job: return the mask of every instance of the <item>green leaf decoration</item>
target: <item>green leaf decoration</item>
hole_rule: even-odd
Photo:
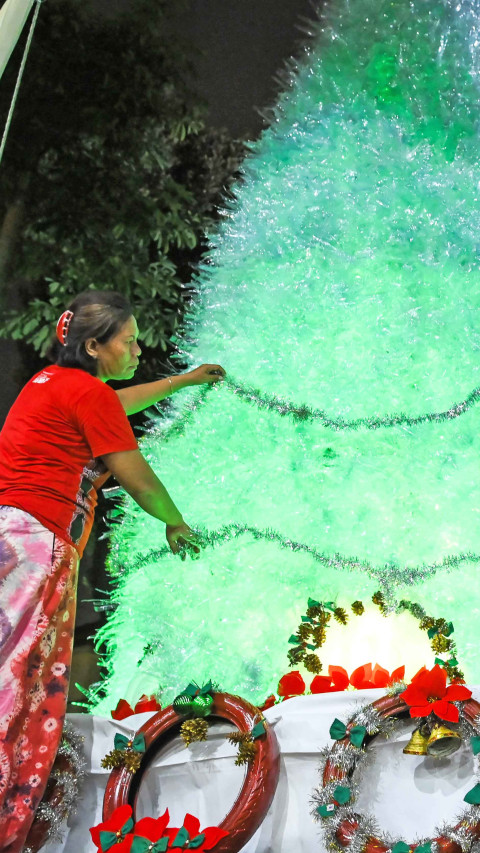
[[[300,638],[296,635],[291,635],[288,641],[290,644],[294,644],[298,645],[299,641],[300,643]]]
[[[169,838],[165,837],[154,843],[152,848],[152,842],[147,838],[140,836],[135,836],[130,849],[130,853],[166,853],[168,846]]]
[[[304,623],[309,623],[313,624],[314,622],[314,620],[310,617],[301,615],[301,621]]]
[[[429,629],[428,630],[427,634],[429,638],[429,639],[433,639],[433,637],[437,635],[438,631],[438,629],[434,627],[433,627]]]
[[[341,721],[335,718],[329,730],[330,737],[335,740],[343,739],[346,735],[347,730],[345,724]]]
[[[469,804],[476,805],[480,805],[480,783],[478,783],[464,796],[464,801]]]
[[[346,786],[338,786],[334,791],[333,795],[334,799],[339,805],[343,805],[347,803],[351,798],[351,789]]]
[[[319,607],[321,606],[320,602],[313,599],[309,597],[308,600],[308,608],[315,607]]]
[[[475,755],[479,754],[480,750],[480,736],[472,736],[470,739],[471,746],[473,754],[474,755]]]
[[[261,720],[252,728],[251,733],[252,739],[256,739],[260,737],[266,733],[266,728],[265,721]]]
[[[315,645],[306,643],[306,648],[310,650],[315,650],[317,647]]]
[[[336,806],[332,803],[327,804],[319,806],[316,811],[320,816],[325,818],[332,817],[336,811]]]
[[[203,696],[209,694],[213,691],[213,687],[212,682],[210,679],[200,690],[199,695]]]
[[[336,608],[336,606],[335,602],[324,602],[323,605],[324,608],[329,610],[333,612]]]
[[[417,846],[415,850],[415,853],[432,853],[432,846],[431,848],[432,843],[433,842],[429,841],[424,844]]]
[[[449,636],[454,632],[454,627],[452,622],[448,622],[446,627],[443,631],[444,636],[448,637]]]
[[[206,834],[202,833],[191,840],[189,844],[189,849],[195,849],[200,847],[203,843],[205,839],[205,835]]]
[[[356,747],[361,747],[367,731],[365,726],[357,725],[352,728],[349,733],[350,742]]]
[[[409,845],[402,841],[395,843],[391,849],[391,853],[409,853],[410,849]]]

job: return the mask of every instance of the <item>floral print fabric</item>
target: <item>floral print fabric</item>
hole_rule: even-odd
[[[78,555],[74,548],[49,531],[27,513],[12,507],[0,507],[0,853],[20,853],[44,791],[60,740],[66,705],[75,616]]]

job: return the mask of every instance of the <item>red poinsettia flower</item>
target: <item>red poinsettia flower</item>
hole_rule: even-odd
[[[349,679],[347,671],[343,667],[337,666],[329,666],[328,670],[329,676],[315,676],[310,685],[310,689],[313,694],[343,691],[349,686]]]
[[[390,674],[387,670],[380,666],[376,663],[372,668],[372,663],[366,663],[353,671],[350,677],[350,684],[357,689],[383,688],[391,685],[403,679],[405,672],[405,667],[399,667]]]
[[[149,817],[143,818],[136,823],[133,832],[132,849],[132,853],[136,847],[142,849],[142,845],[135,839],[144,839],[150,842],[158,842],[160,839],[168,837],[170,843],[172,839],[172,832],[167,829],[169,818],[168,808],[162,816],[157,819]],[[115,848],[111,853],[116,853]]]
[[[277,691],[279,696],[281,696],[287,699],[304,693],[306,686],[303,678],[298,670],[286,674],[279,680]]]
[[[447,677],[446,671],[440,665],[436,664],[431,671],[424,667],[414,676],[409,686],[400,696],[410,707],[410,717],[425,717],[432,713],[441,719],[452,722],[459,722],[459,711],[452,703],[456,701],[463,701],[470,698],[472,694],[470,690],[459,684],[452,684],[446,687]]]
[[[104,853],[111,850],[114,853],[129,853],[133,838],[131,834],[134,825],[132,817],[132,807],[129,805],[123,805],[116,809],[110,818],[94,827],[90,828],[91,837],[98,850]]]
[[[229,834],[229,833],[217,827],[207,827],[200,830],[200,821],[192,815],[187,813],[185,816],[182,828],[167,830],[170,840],[170,845],[172,849],[189,849],[190,842],[195,842],[192,848],[199,853],[211,850],[221,839]]]

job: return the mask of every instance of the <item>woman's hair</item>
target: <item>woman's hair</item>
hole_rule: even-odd
[[[74,315],[69,323],[64,345],[55,337],[47,353],[49,359],[60,366],[79,368],[93,375],[97,375],[97,360],[88,354],[85,347],[85,342],[92,337],[100,344],[107,343],[109,339],[116,335],[123,325],[133,314],[132,308],[126,297],[114,291],[88,290],[77,296],[68,307]]]

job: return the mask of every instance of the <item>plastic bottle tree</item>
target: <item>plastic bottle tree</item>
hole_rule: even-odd
[[[244,174],[198,277],[198,297],[179,351],[191,365],[217,360],[228,370],[228,382],[205,393],[196,388],[175,396],[169,413],[156,416],[141,446],[189,521],[204,530],[208,544],[197,562],[182,562],[166,553],[161,526],[127,501],[123,521],[112,530],[110,564],[116,579],[111,598],[116,607],[97,640],[107,644],[107,697],[102,703],[92,691],[97,710],[105,710],[136,687],[159,685],[168,699],[192,679],[213,678],[226,690],[254,698],[264,697],[287,667],[288,636],[304,611],[308,596],[350,602],[381,588],[391,603],[407,596],[455,622],[457,641],[469,679],[480,676],[475,639],[479,605],[480,527],[479,429],[480,317],[479,82],[480,4],[474,0],[339,0],[326,7],[301,60],[285,71],[285,87],[266,130],[244,163]]]

